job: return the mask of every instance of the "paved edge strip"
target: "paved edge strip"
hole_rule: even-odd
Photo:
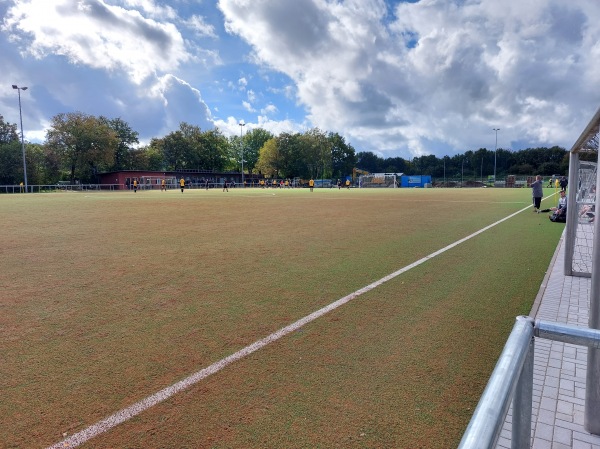
[[[560,238],[557,246],[548,267],[539,290],[537,294],[531,309],[529,316],[536,318],[540,308],[544,294],[546,290],[553,268],[557,260],[561,247],[564,243],[566,227]]]
[[[449,250],[473,238],[526,210],[530,210],[531,206],[526,207],[471,234],[404,267],[336,301],[257,341],[174,384],[161,390],[130,406],[125,408],[53,445],[45,449],[55,449],[74,448],[132,418],[146,410],[164,401],[233,363],[247,356],[345,304],[408,271]]]

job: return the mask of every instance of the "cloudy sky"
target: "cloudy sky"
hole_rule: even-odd
[[[25,139],[42,143],[51,118],[58,113],[76,111],[126,120],[145,143],[177,129],[182,120],[206,130],[218,127],[225,135],[240,135],[239,121],[248,123],[243,132],[260,126],[273,132],[302,132],[313,127],[340,133],[358,151],[372,151],[384,157],[399,156],[406,158],[427,154],[451,155],[481,148],[494,149],[497,128],[498,147],[516,150],[529,147],[561,145],[569,150],[600,105],[600,2],[596,0],[75,0],[0,0],[0,64],[3,83],[0,87],[0,113],[10,124],[19,122],[18,97],[11,84],[30,88],[21,93]]]

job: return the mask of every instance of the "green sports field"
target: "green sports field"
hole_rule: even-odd
[[[2,269],[0,273],[0,448],[45,448],[61,442],[107,417],[211,365],[286,326],[531,204],[531,189],[315,189],[232,189],[228,192],[209,190],[26,194],[0,195]],[[445,448],[457,445],[518,314],[528,314],[564,226],[550,222],[545,214],[533,214],[530,208],[401,274],[119,424],[81,444],[85,448]],[[541,207],[550,207],[556,200],[547,198]]]

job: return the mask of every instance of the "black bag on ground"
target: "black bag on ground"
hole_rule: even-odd
[[[566,223],[566,213],[560,213],[564,211],[557,211],[548,216],[550,220],[550,221],[555,222]]]

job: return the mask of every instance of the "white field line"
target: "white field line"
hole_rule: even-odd
[[[255,342],[231,355],[222,359],[178,382],[128,407],[123,409],[77,433],[47,448],[54,449],[74,448],[124,422],[197,383],[203,379],[223,369],[228,365],[245,357],[296,330],[365,293],[374,289],[388,281],[469,240],[526,210],[531,210],[531,206],[526,207],[451,244],[420,259],[344,297]]]

